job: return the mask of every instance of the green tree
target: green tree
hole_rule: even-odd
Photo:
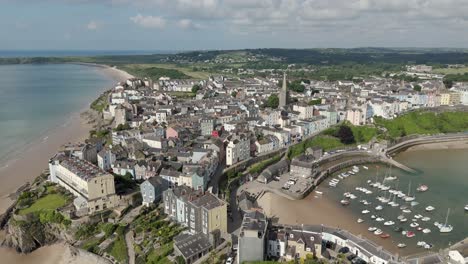
[[[354,135],[353,134],[352,130],[349,126],[343,125],[338,129],[338,130],[335,136],[340,139],[340,141],[344,144],[351,144],[355,143]]]
[[[314,99],[308,102],[308,105],[317,105],[321,104],[322,99],[318,98],[320,99]]]
[[[267,100],[266,105],[267,107],[274,108],[274,109],[278,108],[279,104],[279,97],[277,95],[273,94],[274,95],[270,95]]]
[[[237,96],[237,92],[236,91],[232,91],[231,94],[232,97],[236,97]]]
[[[413,87],[413,90],[419,92],[420,92],[422,88],[419,84],[415,84]]]
[[[197,93],[201,88],[202,87],[198,84],[194,84],[196,85],[193,85],[191,90],[193,94],[194,93]]]

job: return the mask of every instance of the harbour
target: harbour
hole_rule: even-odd
[[[410,174],[397,169],[382,165],[368,165],[368,171],[360,166],[358,170],[349,168],[330,177],[327,187],[332,199],[351,215],[349,220],[364,226],[368,229],[368,235],[379,237],[383,240],[390,240],[396,249],[403,255],[418,253],[427,250],[436,250],[445,248],[468,236],[467,220],[468,216],[465,209],[466,202],[463,194],[468,184],[465,173],[468,168],[465,162],[468,155],[467,149],[435,150],[420,149],[404,152],[395,157],[395,160],[423,172],[419,174]]]

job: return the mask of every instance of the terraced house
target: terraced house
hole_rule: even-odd
[[[114,176],[104,171],[90,162],[79,159],[73,156],[69,156],[59,153],[49,161],[50,176],[49,180],[62,186],[76,196],[73,202],[75,206],[77,215],[91,214],[108,209],[118,206],[118,197],[115,193],[115,189]]]

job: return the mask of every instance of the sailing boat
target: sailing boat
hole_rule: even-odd
[[[440,227],[439,231],[442,233],[448,233],[452,231],[453,230],[453,226],[449,225],[448,224],[448,219],[450,211],[450,209],[449,207],[447,214],[445,224],[441,226]]]
[[[413,195],[414,196],[410,196],[411,185],[411,181],[410,180],[408,191],[408,195],[403,199],[407,202],[410,202],[415,200],[415,196]]]
[[[386,174],[384,178],[384,182],[388,181],[392,181],[396,179],[398,178],[396,176],[392,176],[391,172],[392,170],[392,166],[390,166],[389,169]]]

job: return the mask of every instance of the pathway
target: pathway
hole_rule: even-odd
[[[133,231],[128,231],[125,235],[125,239],[127,247],[127,252],[129,259],[129,264],[135,264],[135,253],[133,243],[134,245],[134,235]]]

